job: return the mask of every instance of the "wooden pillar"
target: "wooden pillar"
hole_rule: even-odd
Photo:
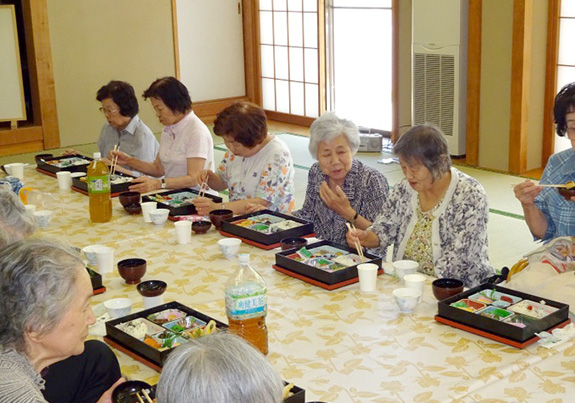
[[[527,126],[530,70],[532,19],[532,0],[514,0],[513,9],[512,61],[511,74],[510,124],[509,141],[509,172],[516,174],[523,174],[527,169]]]
[[[478,166],[479,162],[479,133],[480,111],[481,64],[482,28],[482,0],[469,0],[468,19],[468,53],[467,58],[468,62],[467,73],[467,101],[466,140],[466,163],[473,166]]]

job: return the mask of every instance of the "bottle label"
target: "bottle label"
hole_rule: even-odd
[[[260,295],[244,296],[240,296],[226,295],[226,308],[227,316],[233,319],[238,320],[253,318],[263,316],[267,313],[267,298],[266,294],[258,294]]]
[[[88,192],[94,194],[102,194],[110,192],[110,184],[108,175],[104,175],[102,176],[93,176],[88,178]]]

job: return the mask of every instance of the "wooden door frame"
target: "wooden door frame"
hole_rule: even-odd
[[[555,139],[554,120],[553,114],[554,100],[557,90],[557,69],[559,41],[561,0],[548,0],[548,17],[547,36],[546,59],[546,77],[544,95],[544,108],[542,134],[542,147],[541,160],[542,166],[546,165],[549,158],[554,152]]]
[[[23,0],[22,4],[28,63],[29,67],[33,116],[33,121],[28,121],[15,129],[0,129],[0,155],[6,155],[29,152],[40,151],[45,149],[56,148],[60,147],[60,142],[52,58],[47,5],[47,0]]]

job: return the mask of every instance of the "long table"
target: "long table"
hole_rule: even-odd
[[[437,303],[431,292],[431,277],[427,282],[422,302],[412,314],[401,314],[393,300],[392,290],[401,286],[399,279],[386,275],[379,276],[377,293],[361,293],[358,283],[330,292],[279,273],[272,269],[275,251],[265,251],[242,243],[240,252],[250,253],[252,263],[266,281],[268,288],[269,359],[283,378],[305,389],[307,401],[318,400],[329,402],[474,402],[482,401],[573,402],[575,389],[575,341],[570,341],[556,348],[546,349],[535,344],[521,350],[435,322]],[[177,245],[172,221],[160,226],[143,222],[142,216],[127,216],[117,199],[113,199],[113,219],[107,224],[90,224],[88,210],[88,197],[74,192],[60,192],[55,179],[27,169],[24,184],[52,194],[54,216],[49,227],[39,231],[38,235],[66,240],[81,248],[90,244],[103,244],[115,248],[115,261],[133,257],[145,258],[148,263],[145,279],[159,279],[168,282],[165,301],[176,301],[225,322],[224,284],[236,269],[237,261],[224,259],[216,242],[223,237],[212,228],[206,235],[192,235],[192,244]],[[107,292],[93,297],[94,306],[115,297],[129,297],[134,303],[132,313],[143,308],[135,285],[126,285],[116,270],[103,276]],[[124,375],[152,383],[157,383],[160,374],[116,350]]]

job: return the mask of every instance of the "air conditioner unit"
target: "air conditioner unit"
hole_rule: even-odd
[[[468,0],[413,0],[412,9],[412,124],[416,125],[428,122],[437,125],[445,134],[451,154],[456,156],[465,155],[466,138],[467,49],[467,26]]]

